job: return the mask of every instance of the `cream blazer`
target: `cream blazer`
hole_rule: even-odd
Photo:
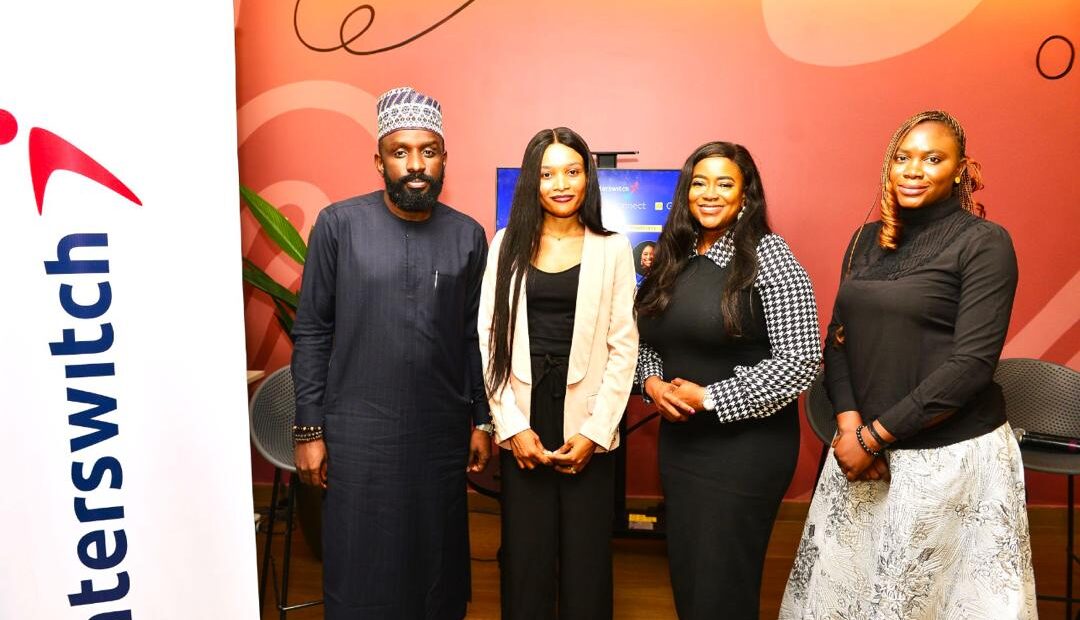
[[[597,235],[586,229],[582,253],[564,407],[564,441],[579,433],[595,442],[601,451],[614,450],[619,444],[618,428],[631,390],[637,358],[638,335],[633,308],[636,281],[631,248],[626,236],[615,234],[607,236]],[[497,440],[502,448],[509,448],[509,438],[530,427],[531,381],[531,361],[527,314],[526,286],[521,286],[511,353],[511,378],[499,393],[488,395]],[[490,356],[489,341],[494,304],[497,265],[504,231],[499,230],[492,241],[483,280],[478,321],[479,342],[486,376]],[[509,290],[512,297],[514,288],[513,282]],[[552,451],[559,446],[545,446]]]

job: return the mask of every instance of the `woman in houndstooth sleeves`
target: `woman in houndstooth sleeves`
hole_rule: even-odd
[[[669,563],[676,606],[680,618],[757,618],[762,567],[773,520],[796,467],[799,443],[797,395],[809,386],[821,361],[816,303],[810,281],[782,238],[772,233],[767,223],[765,196],[758,170],[748,151],[741,145],[714,141],[697,149],[684,164],[649,277],[644,280],[636,300],[641,338],[637,377],[647,399],[655,403],[662,415],[659,444],[660,473],[666,500]]]

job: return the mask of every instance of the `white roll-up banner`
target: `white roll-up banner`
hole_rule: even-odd
[[[0,271],[0,389],[4,481],[0,487],[0,619],[196,619],[257,617],[255,545],[247,421],[236,148],[234,44],[232,2],[163,3],[128,0],[3,0],[0,4]]]

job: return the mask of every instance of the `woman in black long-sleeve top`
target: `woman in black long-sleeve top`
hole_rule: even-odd
[[[912,117],[899,128],[887,150],[882,176],[881,219],[857,230],[845,254],[842,280],[826,342],[826,386],[838,419],[833,454],[821,476],[784,598],[780,618],[859,617],[908,619],[958,617],[1028,618],[1036,615],[1021,459],[1007,422],[1001,390],[992,380],[1007,330],[1017,279],[1016,257],[1006,230],[982,218],[982,209],[971,196],[982,185],[978,164],[966,157],[965,135],[957,120],[942,111],[928,111]]]

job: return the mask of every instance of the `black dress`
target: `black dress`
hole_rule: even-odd
[[[570,620],[601,620],[612,616],[611,538],[614,464],[610,454],[594,453],[587,466],[576,475],[565,475],[542,465],[533,470],[519,470],[511,450],[500,450],[500,464],[502,475],[501,603],[503,619]],[[531,266],[526,286],[532,377],[530,425],[547,450],[556,450],[564,444],[564,404],[580,266],[550,274]]]
[[[643,379],[654,373],[669,381],[679,376],[706,387],[720,405],[717,411],[697,411],[686,423],[661,422],[659,445],[660,473],[666,502],[668,550],[672,587],[680,619],[757,619],[763,561],[776,513],[796,467],[800,443],[796,396],[811,381],[819,359],[816,311],[808,278],[778,236],[762,243],[758,250],[761,269],[758,282],[741,304],[740,337],[728,335],[721,313],[721,297],[730,273],[731,239],[725,236],[705,255],[692,257],[676,280],[670,304],[661,316],[638,318],[645,355],[663,367],[639,372]],[[771,394],[756,401],[750,396],[756,392]]]

